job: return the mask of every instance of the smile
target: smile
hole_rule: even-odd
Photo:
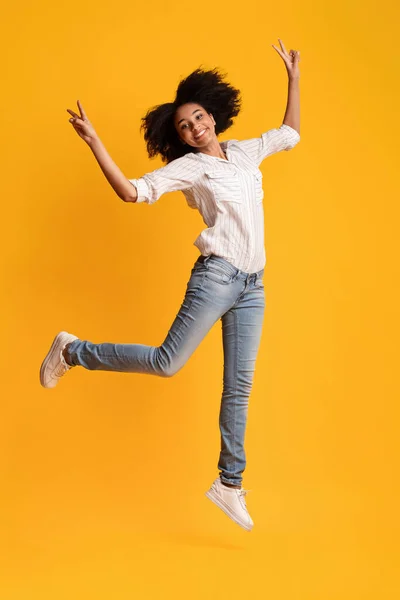
[[[199,135],[193,137],[196,139],[196,140],[200,138],[201,136],[202,138],[202,136],[206,130],[206,129],[202,131]]]

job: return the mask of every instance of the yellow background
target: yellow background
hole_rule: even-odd
[[[219,5],[214,2],[137,3],[119,1],[78,3],[24,2],[3,9],[1,40],[2,289],[1,306],[1,563],[0,594],[1,600],[175,598],[269,598],[276,600],[398,599],[399,517],[398,369],[399,359],[398,145],[399,61],[397,42],[399,16],[397,2],[254,2]],[[230,82],[242,91],[243,111],[221,140],[250,138],[281,124],[286,107],[287,77],[284,63],[272,47],[279,40],[301,52],[301,141],[292,151],[279,153],[263,161],[267,265],[265,272],[266,313],[246,431],[247,466],[244,476],[248,507],[256,526],[250,534],[236,525],[203,495],[218,474],[219,439],[218,416],[222,385],[222,337],[217,323],[182,370],[171,379],[131,374],[72,370],[53,391],[39,385],[39,367],[56,333],[63,329],[94,342],[161,344],[178,311],[197,252],[193,242],[204,226],[200,214],[189,209],[181,192],[165,195],[153,206],[122,203],[108,184],[89,148],[69,124],[66,109],[76,110],[79,99],[114,161],[130,179],[162,166],[161,159],[148,160],[139,122],[149,107],[173,100],[178,81],[199,66],[224,69]]]

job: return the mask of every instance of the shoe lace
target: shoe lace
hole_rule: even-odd
[[[243,489],[238,490],[240,500],[244,507],[247,509],[246,501],[245,497],[247,493],[251,491],[252,490],[248,490],[241,488]]]
[[[54,375],[59,378],[63,376],[69,369],[70,368],[64,361],[62,355],[60,361],[57,365],[54,370]]]

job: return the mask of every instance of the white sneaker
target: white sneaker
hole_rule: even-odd
[[[72,366],[67,364],[62,354],[62,351],[67,344],[79,338],[62,330],[55,338],[41,366],[40,373],[40,382],[43,387],[48,388],[52,388],[56,386],[59,380]]]
[[[220,508],[236,523],[248,531],[252,529],[254,524],[247,510],[245,498],[246,493],[251,490],[240,489],[226,486],[222,483],[219,476],[213,483],[210,489],[204,494]]]

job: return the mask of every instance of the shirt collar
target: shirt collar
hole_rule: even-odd
[[[225,153],[226,155],[228,160],[218,157],[212,156],[201,152],[191,153],[195,156],[201,159],[204,159],[208,161],[221,161],[225,163],[230,162],[231,162],[230,152],[229,147],[229,140],[226,140],[219,143],[222,149]]]

